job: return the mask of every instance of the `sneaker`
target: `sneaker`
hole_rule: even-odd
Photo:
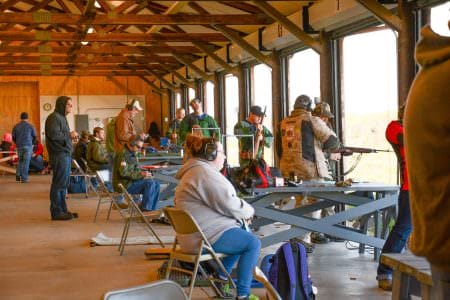
[[[219,279],[215,279],[214,282],[216,286],[219,290],[221,295],[219,296],[223,299],[233,299],[233,296],[232,289],[228,281],[223,281]]]
[[[79,216],[77,212],[69,212],[67,213],[72,215],[72,218],[78,218]]]
[[[62,221],[71,220],[73,218],[72,214],[66,213],[64,213],[59,215],[51,218],[53,219],[51,220],[56,221]]]
[[[319,244],[325,244],[329,242],[329,240],[324,234],[317,232],[312,232],[310,236],[311,240],[312,243]]]
[[[239,296],[235,299],[240,300],[259,300],[259,297],[253,294],[251,294],[247,296]]]
[[[386,291],[392,291],[392,279],[382,279],[378,280],[378,287]]]

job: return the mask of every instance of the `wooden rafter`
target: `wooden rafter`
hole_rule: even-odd
[[[375,0],[357,0],[358,4],[359,3],[380,19],[390,27],[396,31],[400,31],[402,27],[402,20],[388,9],[386,7],[379,3]]]
[[[205,81],[211,79],[211,75],[208,74],[196,66],[191,62],[184,57],[180,55],[176,54],[172,54],[179,62],[187,66],[193,71],[198,74],[201,78],[205,80]]]
[[[252,56],[259,61],[268,65],[270,67],[272,63],[271,58],[263,54],[254,47],[243,38],[238,35],[225,26],[221,25],[213,25],[214,29],[215,28],[219,31],[231,41],[233,42],[247,52]]]
[[[165,79],[154,71],[148,68],[145,68],[145,71],[157,79],[164,85],[169,89],[175,92],[179,92],[180,89]]]
[[[295,24],[286,17],[279,12],[273,7],[265,1],[257,0],[251,0],[256,5],[269,16],[276,20],[280,24],[286,28],[290,33],[320,54],[322,51],[321,42],[307,34],[302,30]]]
[[[191,82],[185,78],[175,70],[174,70],[170,68],[166,65],[162,64],[160,64],[160,67],[170,74],[174,75],[178,80],[187,86],[195,89],[195,84],[192,82]]]

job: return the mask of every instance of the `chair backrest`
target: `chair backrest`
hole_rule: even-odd
[[[162,299],[179,300],[184,300],[188,299],[181,286],[176,283],[176,282],[168,280],[162,280],[143,285],[115,291],[111,291],[105,294],[104,300],[158,300]]]
[[[191,234],[199,232],[203,235],[202,231],[197,223],[190,213],[184,210],[171,207],[166,207],[162,209],[164,213],[169,220],[174,229],[176,233],[183,234]]]
[[[127,203],[132,206],[133,209],[140,215],[145,218],[141,210],[134,200],[133,198],[128,192],[124,186],[120,183],[119,182],[118,186],[120,190],[119,192],[123,193]]]
[[[106,194],[106,195],[115,194],[109,190],[106,184],[109,180],[110,175],[110,171],[108,170],[99,170],[95,172],[98,184],[97,193]]]
[[[86,169],[86,173],[91,174],[95,173],[89,168],[87,161],[83,158],[80,158],[80,161],[83,163],[84,167],[85,171]]]
[[[85,173],[78,163],[75,159],[72,159],[72,164],[75,168],[78,174],[81,175],[85,175]]]
[[[253,271],[253,274],[256,280],[262,283],[267,291],[268,296],[269,300],[282,300],[282,299],[278,292],[269,281],[263,271],[257,266],[256,265]]]
[[[102,181],[103,185],[106,182],[110,181],[111,177],[111,172],[108,170],[100,170],[96,171],[96,173],[97,176],[99,181]]]

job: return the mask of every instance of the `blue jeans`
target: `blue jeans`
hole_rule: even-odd
[[[17,148],[18,160],[18,165],[16,171],[16,176],[20,176],[22,181],[28,181],[28,176],[29,168],[32,152],[32,146],[22,146],[24,147]]]
[[[394,226],[389,234],[387,239],[382,249],[382,253],[401,253],[405,245],[412,230],[411,213],[410,209],[409,196],[409,191],[405,190],[401,190],[399,195],[398,202],[398,215]],[[378,267],[377,274],[377,279],[379,280],[392,278],[392,269],[389,267],[380,263]]]
[[[155,210],[159,198],[160,186],[159,182],[155,181],[151,179],[142,179],[133,181],[128,187],[127,190],[130,194],[142,194],[142,202],[140,205],[142,210]]]
[[[238,260],[239,260],[237,268],[237,292],[238,296],[247,296],[250,294],[252,278],[253,278],[253,270],[257,263],[260,253],[261,244],[259,239],[253,234],[243,229],[236,227],[225,231],[221,236],[212,246],[217,253],[223,253],[229,255],[222,259],[223,264],[228,273],[231,273],[233,267]]]
[[[38,156],[32,157],[31,156],[30,165],[29,169],[32,171],[36,172],[40,172],[45,168],[44,165],[43,157],[40,155],[36,155]]]
[[[52,218],[59,216],[59,215],[67,213],[66,196],[67,191],[67,187],[69,183],[69,179],[71,170],[71,155],[64,153],[60,154],[52,155],[50,157],[50,162],[52,169],[53,174],[52,179],[50,190],[50,210]]]

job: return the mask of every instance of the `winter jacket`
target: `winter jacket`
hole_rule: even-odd
[[[244,219],[248,219],[252,217],[254,213],[254,209],[245,201],[238,197],[236,191],[230,182],[216,169],[204,160],[196,158],[190,158],[182,167],[174,177],[180,180],[175,193],[175,207],[183,209],[189,212],[194,218],[211,244],[217,241],[226,230],[240,226],[240,221]],[[197,250],[200,239],[196,234],[192,235],[177,235],[178,240],[183,250],[191,252]]]
[[[254,136],[253,140],[251,137],[239,137],[239,161],[241,166],[248,164],[253,157],[253,146],[256,150],[256,144],[254,144],[256,140],[256,127],[252,124],[245,120],[244,120],[237,123],[234,127],[234,135],[252,135]],[[263,147],[271,147],[273,140],[273,136],[267,127],[263,126],[263,139],[257,153],[255,158],[261,158],[263,155]]]
[[[282,151],[281,155],[280,166],[281,171],[284,177],[289,177],[296,176],[301,180],[321,179],[329,176],[328,168],[323,150],[338,148],[339,142],[333,130],[329,128],[325,122],[319,118],[312,116],[310,112],[304,109],[299,108],[292,111],[290,116],[283,120],[280,125]]]
[[[136,154],[132,151],[125,145],[123,149],[115,154],[114,160],[113,175],[113,184],[114,190],[120,192],[118,185],[120,183],[127,189],[130,184],[135,180],[143,179],[139,165],[137,159]]]
[[[194,125],[198,125],[201,128],[214,128],[212,129],[205,129],[201,130],[203,137],[211,137],[215,136],[217,140],[221,140],[220,130],[216,122],[212,117],[205,113],[199,116],[194,113],[190,114],[186,115],[183,119],[180,124],[179,133],[180,137],[180,143],[184,143],[185,139],[188,134],[192,133],[192,129]]]
[[[439,36],[432,31],[430,27],[426,25],[421,32],[421,39],[416,47],[415,58],[421,69],[417,75],[411,87],[407,102],[404,122],[406,162],[408,170],[413,229],[410,241],[410,250],[417,255],[426,257],[428,261],[436,267],[450,272],[450,232],[450,134],[450,90],[448,86],[450,79],[450,37]]]
[[[115,119],[115,125],[114,132],[115,136],[114,143],[114,148],[115,152],[119,152],[123,149],[125,144],[135,138],[136,134],[136,130],[135,129],[133,120],[129,114],[129,112],[127,109],[123,109]]]
[[[101,144],[99,140],[92,136],[89,143],[88,142],[87,151],[87,163],[89,168],[93,171],[108,169],[109,163],[109,155],[105,147]]]
[[[70,135],[70,129],[66,117],[66,112],[65,110],[67,102],[70,99],[67,97],[59,97],[56,101],[55,108],[54,112],[50,114],[47,118],[45,122],[45,133],[46,141],[45,141],[48,153],[50,157],[62,154],[71,155],[72,151],[72,141]]]
[[[26,147],[30,147],[35,143],[36,137],[36,132],[34,127],[27,121],[22,120],[22,121],[15,125],[12,132],[13,141],[15,142],[17,148]]]

